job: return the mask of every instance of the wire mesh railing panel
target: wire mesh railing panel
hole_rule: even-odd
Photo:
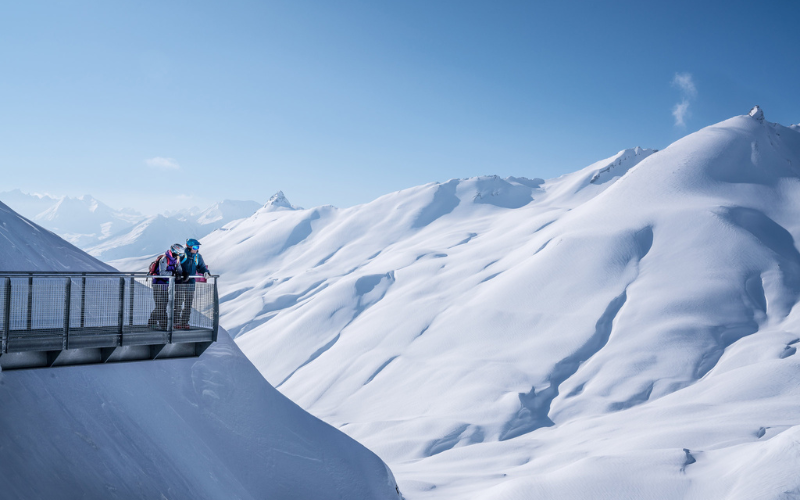
[[[11,293],[10,290],[7,292],[7,285],[10,285],[10,278],[1,278],[0,281],[0,330],[5,329],[6,317],[6,306],[5,308],[7,293]]]
[[[131,327],[145,327],[159,324],[166,328],[166,300],[168,292],[168,284],[153,284],[152,280],[139,278],[132,281],[132,287],[130,288],[126,297],[128,308],[125,324]],[[159,300],[160,309],[156,311],[156,298],[160,299]],[[163,294],[163,302],[161,299]]]
[[[175,289],[175,326],[180,329],[186,327],[190,328],[211,329],[213,326],[214,296],[212,283],[189,283],[187,284],[176,284]]]
[[[32,287],[29,287],[29,278],[19,278],[13,277],[11,280],[11,287],[9,323],[10,330],[26,330],[28,327],[28,304],[29,292]]]
[[[120,301],[120,280],[116,278],[104,278],[86,277],[85,296],[81,299],[84,304],[82,319],[82,325],[86,328],[119,328]]]
[[[70,314],[69,316],[70,320],[69,325],[70,329],[76,329],[81,327],[81,318],[82,306],[81,299],[83,295],[84,280],[77,278],[71,278],[70,287]]]
[[[31,330],[43,333],[48,332],[59,333],[64,331],[66,286],[66,278],[34,278],[32,290],[33,294],[30,303],[32,309],[31,318]]]
[[[58,273],[4,274],[0,273],[0,329],[4,338],[3,351],[80,349],[87,347],[110,347],[123,345],[146,345],[214,340],[218,309],[215,279],[198,283],[176,283],[172,280],[141,275],[119,274],[102,275]]]

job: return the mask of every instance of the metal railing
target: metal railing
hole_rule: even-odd
[[[0,325],[2,329],[2,344],[0,352],[0,366],[5,369],[84,363],[120,361],[198,355],[217,339],[219,324],[219,305],[216,275],[206,280],[194,276],[186,282],[176,283],[175,278],[149,276],[143,273],[84,273],[0,272]]]

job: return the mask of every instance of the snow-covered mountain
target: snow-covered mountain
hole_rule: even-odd
[[[145,217],[131,209],[115,210],[90,195],[86,195],[75,198],[67,197],[55,198],[44,195],[26,194],[17,189],[16,190],[0,193],[0,199],[18,213],[57,234],[71,243],[81,248],[92,246],[118,232],[131,227]]]
[[[135,227],[87,250],[91,254],[109,263],[118,269],[126,271],[145,271],[154,256],[164,251],[173,243],[184,243],[189,237],[201,240],[214,231],[225,227],[235,221],[249,217],[259,210],[273,211],[280,210],[297,210],[279,190],[263,207],[258,202],[250,201],[226,200],[216,204],[199,214],[187,216],[185,212],[168,217],[162,216],[150,217]]]
[[[0,200],[19,214],[28,219],[33,219],[39,214],[47,210],[58,203],[59,199],[45,194],[30,194],[24,193],[19,189],[15,189],[10,191],[0,192]]]
[[[430,184],[394,193],[358,207],[259,212],[207,237],[202,251],[207,262],[222,275],[222,321],[267,380],[304,408],[366,444],[391,465],[408,499],[476,499],[671,498],[722,499],[789,498],[800,495],[800,358],[794,355],[800,338],[800,253],[795,242],[800,235],[800,132],[765,120],[759,109],[686,136],[662,151],[630,149],[574,173],[551,180],[485,177]]]
[[[89,195],[73,198],[68,197],[54,198],[44,195],[25,194],[17,190],[0,193],[0,200],[4,200],[11,208],[103,261],[117,261],[125,266],[129,262],[150,261],[154,255],[163,252],[171,243],[184,242],[188,237],[202,238],[232,221],[248,217],[263,206],[256,201],[223,200],[203,211],[195,207],[147,217],[131,209],[115,210]],[[267,205],[295,209],[280,192],[271,198]]]
[[[205,236],[196,222],[176,217],[165,217],[161,215],[156,215],[147,218],[131,228],[87,249],[87,253],[107,262],[133,257],[147,257],[148,264],[152,257],[164,252],[173,243],[184,243],[187,238]],[[124,271],[129,269],[118,268]],[[139,271],[144,269],[134,269]]]
[[[195,218],[203,212],[199,207],[195,206],[187,209],[170,210],[160,213],[166,217],[176,217],[186,219],[190,219]]]
[[[95,259],[58,236],[19,215],[0,201],[0,271],[114,271],[114,268]]]
[[[0,372],[0,497],[6,499],[57,498],[284,499],[291,500],[359,498],[385,500],[400,499],[392,473],[378,457],[352,439],[302,410],[269,385],[223,330],[218,341],[199,358],[191,358]],[[0,270],[96,271],[110,268],[0,204]]]
[[[291,204],[282,191],[279,191],[273,195],[262,208],[268,211],[293,210],[301,210],[303,207],[298,207]]]
[[[115,210],[89,195],[74,198],[64,196],[52,206],[43,212],[36,215],[34,220],[77,246],[84,248],[97,241],[103,240],[118,232],[130,227],[142,218],[141,214],[130,210],[122,211]]]

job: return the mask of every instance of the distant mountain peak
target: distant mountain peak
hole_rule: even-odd
[[[291,204],[282,191],[279,191],[272,195],[264,206],[264,208],[270,211],[277,210],[285,209],[292,210],[296,210],[300,208]]]
[[[762,109],[757,105],[756,105],[750,110],[749,115],[760,122],[764,122],[764,114]]]

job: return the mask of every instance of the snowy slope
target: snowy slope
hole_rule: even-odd
[[[53,498],[286,499],[399,499],[391,473],[376,456],[351,439],[303,411],[269,385],[223,331],[218,342],[198,358],[1,372],[0,377],[0,429],[0,496],[8,499]]]
[[[88,255],[56,235],[21,216],[0,201],[0,271],[115,271],[112,267],[101,262]]]
[[[0,497],[7,499],[56,498],[283,499],[399,499],[392,473],[374,454],[350,438],[302,410],[269,385],[223,330],[217,342],[199,358],[192,358],[0,372]],[[113,270],[0,204],[0,260],[3,270],[55,270],[85,271]]]
[[[253,201],[225,200],[215,204],[204,211],[197,217],[197,223],[212,230],[219,228],[231,221],[248,217],[261,207],[260,203]]]
[[[224,277],[222,320],[265,377],[299,405],[362,441],[391,465],[408,499],[647,498],[776,498],[800,494],[800,388],[800,364],[795,354],[800,332],[800,258],[795,241],[800,233],[800,132],[765,121],[757,110],[701,130],[658,152],[633,148],[578,172],[549,181],[485,177],[427,185],[391,194],[365,205],[342,210],[330,207],[288,212],[260,212],[208,237],[203,248],[206,261]]]

